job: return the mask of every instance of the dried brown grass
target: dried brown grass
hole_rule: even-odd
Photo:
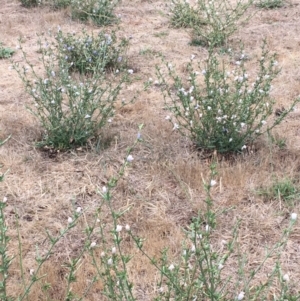
[[[35,245],[43,252],[48,245],[45,241],[45,227],[55,234],[65,227],[73,207],[80,206],[87,209],[85,216],[88,221],[99,205],[100,199],[96,192],[97,187],[105,185],[110,177],[116,173],[126,153],[126,149],[136,137],[138,123],[143,123],[145,127],[142,133],[144,141],[133,151],[134,161],[114,192],[113,205],[117,209],[132,207],[123,222],[130,224],[134,232],[146,238],[145,247],[150,255],[158,255],[164,247],[169,246],[171,257],[179,254],[183,235],[180,227],[186,227],[199,209],[205,209],[203,183],[209,172],[210,158],[203,159],[191,146],[189,141],[172,131],[165,119],[164,102],[158,88],[154,86],[140,94],[136,102],[120,111],[107,135],[112,141],[109,147],[99,154],[92,152],[74,152],[59,154],[53,159],[33,147],[33,143],[39,138],[41,131],[37,122],[26,110],[24,105],[31,101],[23,90],[22,84],[16,73],[9,71],[10,61],[3,59],[0,63],[0,98],[1,138],[12,135],[12,139],[0,150],[0,159],[4,170],[10,170],[1,188],[1,194],[8,196],[7,218],[11,240],[9,247],[11,254],[18,255],[16,216],[18,216],[26,275],[34,267]],[[287,140],[287,150],[281,150],[269,144],[266,137],[261,137],[254,152],[229,159],[220,157],[218,164],[218,186],[213,189],[215,208],[224,209],[234,206],[228,213],[218,219],[218,228],[213,239],[216,247],[222,248],[221,240],[229,240],[236,220],[242,219],[239,235],[240,251],[249,255],[246,268],[255,267],[263,258],[265,247],[276,243],[286,225],[290,212],[300,212],[298,203],[293,209],[278,201],[265,201],[256,194],[257,189],[271,184],[274,176],[298,178],[300,169],[299,152],[299,111],[295,110],[276,131]],[[161,63],[158,53],[162,53],[166,59],[181,69],[192,53],[200,60],[205,56],[205,49],[189,46],[189,34],[184,30],[170,28],[168,21],[168,1],[155,1],[125,0],[116,10],[121,16],[120,36],[131,37],[129,55],[131,67],[135,70],[134,77],[138,77],[124,93],[127,99],[150,77],[155,78],[155,65]],[[278,101],[278,107],[287,107],[296,96],[300,94],[299,15],[300,2],[295,0],[283,8],[272,11],[259,11],[232,39],[243,38],[245,51],[253,57],[258,56],[262,39],[266,38],[272,50],[277,52],[282,70],[274,86],[273,95]],[[24,40],[24,48],[34,63],[38,64],[36,49],[36,34],[61,26],[63,30],[77,31],[84,26],[70,20],[66,11],[54,12],[42,8],[26,9],[21,7],[18,1],[3,1],[0,8],[1,40],[8,46],[15,47],[19,36]],[[65,285],[65,269],[61,265],[82,246],[83,221],[57,247],[55,253],[43,268],[42,273],[48,274],[44,281],[51,283],[52,288],[49,293],[52,300],[63,300]],[[135,255],[129,265],[130,277],[135,283],[138,300],[150,300],[155,288],[156,273],[147,260],[134,249],[132,243],[126,243],[125,250]],[[295,290],[300,290],[297,280],[300,276],[299,228],[297,225],[282,257],[283,270],[295,281]],[[12,263],[9,286],[10,294],[17,296],[21,289],[20,270],[17,259]],[[78,281],[74,287],[74,291],[82,292],[93,269],[85,257],[78,273]],[[234,256],[226,268],[226,274],[235,277],[237,272],[237,262]],[[99,300],[103,283],[98,283],[86,300]],[[44,300],[40,286],[35,286],[30,295],[30,300]],[[256,280],[258,284],[274,264],[272,258],[266,262],[266,267]],[[21,55],[17,51],[13,60],[22,61]],[[108,220],[109,213],[103,211],[103,221]]]

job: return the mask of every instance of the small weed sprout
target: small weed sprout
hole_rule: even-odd
[[[128,45],[128,40],[124,39],[118,42],[115,33],[107,34],[101,32],[96,36],[90,35],[83,31],[80,37],[78,35],[69,33],[65,34],[61,31],[59,31],[56,37],[57,46],[57,50],[62,60],[66,60],[66,63],[70,65],[69,71],[76,71],[82,73],[100,73],[108,71],[121,70],[126,67],[126,53]]]
[[[10,58],[14,53],[15,51],[12,49],[8,47],[3,46],[3,43],[0,42],[0,59]]]
[[[96,70],[87,76],[74,73],[70,74],[69,70],[77,63],[76,68],[87,68],[92,65],[84,65],[83,58],[73,57],[80,60],[74,63],[70,61],[61,44],[57,45],[49,45],[46,41],[46,47],[43,46],[40,39],[40,45],[41,61],[45,71],[45,75],[41,75],[37,74],[33,66],[28,60],[25,52],[21,48],[27,67],[14,64],[14,68],[18,73],[24,84],[27,92],[33,99],[33,104],[28,107],[31,113],[37,117],[45,131],[40,147],[45,145],[59,149],[66,149],[78,146],[83,146],[95,138],[99,137],[100,131],[114,115],[116,102],[122,86],[127,80],[127,74],[117,77],[110,76],[110,83],[105,73],[100,71],[105,68],[107,63],[106,59],[110,57],[109,49],[105,46],[108,51],[106,58],[100,57],[95,68],[100,68],[100,70]],[[62,35],[59,30],[56,38]],[[78,71],[88,71],[82,69]]]
[[[85,22],[91,20],[95,24],[99,26],[104,26],[109,25],[116,22],[117,18],[114,13],[114,9],[119,2],[119,0],[85,0],[81,1],[77,0],[71,0],[71,14],[74,19],[78,19]]]
[[[270,55],[265,44],[262,48],[262,55],[258,62],[257,76],[247,74],[245,60],[236,61],[234,67],[224,65],[211,49],[205,67],[202,71],[200,65],[195,69],[193,60],[187,65],[188,75],[187,79],[179,77],[167,63],[167,75],[158,68],[158,76],[161,83],[165,99],[169,98],[172,102],[166,101],[167,108],[173,113],[173,118],[168,118],[173,124],[173,129],[191,138],[197,147],[206,150],[216,150],[221,153],[243,150],[261,134],[271,129],[282,121],[300,99],[296,99],[288,110],[273,121],[268,120],[273,113],[275,100],[270,97],[271,84],[279,71],[274,55]],[[168,83],[167,77],[171,79],[173,84]]]

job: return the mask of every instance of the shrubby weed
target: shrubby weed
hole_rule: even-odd
[[[12,49],[8,47],[3,46],[3,43],[0,42],[0,59],[9,58],[13,55],[15,51]]]
[[[172,14],[171,21],[171,25],[176,28],[192,28],[195,26],[200,26],[205,24],[205,22],[201,17],[202,14],[200,10],[199,12],[199,7],[196,6],[195,8],[190,5],[188,1],[184,0],[172,0],[172,5],[173,5],[171,10]]]
[[[117,76],[110,75],[109,79],[104,71],[110,62],[110,58],[115,56],[113,48],[109,46],[106,38],[102,41],[102,45],[98,49],[100,56],[93,57],[95,66],[85,64],[83,56],[91,53],[87,52],[78,57],[74,56],[75,62],[69,60],[68,44],[66,50],[64,46],[64,36],[59,29],[55,39],[60,43],[52,45],[46,41],[45,46],[40,42],[41,61],[44,69],[45,74],[41,75],[36,72],[33,65],[29,61],[21,46],[22,53],[27,66],[20,66],[14,63],[14,68],[18,73],[24,84],[27,92],[33,99],[33,104],[27,107],[38,118],[45,132],[40,145],[45,145],[61,149],[66,149],[78,146],[82,146],[94,139],[98,139],[101,129],[109,122],[114,115],[116,102],[122,86],[127,80],[127,75]],[[91,71],[87,76],[68,72],[71,69],[82,71]],[[107,51],[106,55],[100,51]],[[78,49],[73,48],[77,53]],[[91,37],[91,42],[93,45],[93,40]],[[76,39],[72,38],[73,43]]]
[[[291,213],[291,219],[279,242],[267,250],[264,258],[250,271],[244,271],[245,257],[236,252],[238,248],[237,243],[239,220],[233,230],[232,238],[222,243],[225,247],[221,249],[215,248],[213,238],[217,225],[217,218],[224,213],[214,208],[211,190],[217,183],[216,165],[212,164],[210,178],[203,182],[206,193],[206,210],[200,212],[193,220],[190,226],[186,231],[186,237],[180,255],[170,260],[167,248],[161,252],[161,258],[154,258],[149,256],[143,246],[143,239],[137,236],[129,224],[123,223],[130,206],[120,211],[113,209],[113,191],[119,180],[124,174],[126,168],[134,159],[131,152],[137,142],[141,140],[139,133],[136,143],[128,151],[126,158],[117,175],[111,178],[106,186],[97,190],[102,200],[99,200],[99,207],[92,221],[86,224],[84,243],[76,255],[70,258],[68,263],[64,265],[68,270],[65,280],[65,296],[63,300],[84,300],[92,290],[95,283],[99,281],[103,282],[103,290],[97,293],[109,300],[122,301],[126,300],[131,301],[138,300],[134,293],[134,284],[128,279],[128,269],[127,265],[133,256],[124,252],[123,241],[131,241],[158,271],[157,289],[154,293],[154,300],[176,300],[180,301],[205,300],[217,301],[234,300],[266,300],[275,282],[278,289],[273,295],[273,300],[297,300],[298,296],[291,292],[289,275],[281,270],[280,259],[297,218],[297,213]],[[9,251],[7,231],[8,231],[4,213],[7,200],[5,197],[0,203],[0,272],[1,276],[0,295],[2,301],[15,300],[27,300],[34,285],[48,275],[41,275],[41,268],[55,253],[55,248],[59,241],[66,237],[71,229],[77,226],[78,221],[82,218],[83,209],[79,206],[66,221],[66,227],[57,235],[53,235],[50,231],[46,231],[49,248],[43,255],[36,255],[35,264],[30,270],[29,276],[24,273],[23,258],[20,259],[23,287],[22,293],[17,298],[11,298],[8,293],[7,288],[10,277],[10,265],[13,258],[8,255]],[[80,296],[74,293],[72,286],[77,280],[77,274],[83,258],[90,260],[95,269],[86,280],[87,284]],[[267,275],[266,280],[256,285],[252,283],[258,273],[262,272],[265,262],[271,258],[275,258],[276,264],[272,271]],[[229,278],[224,278],[223,273],[228,267],[228,259],[233,255],[238,265],[237,277]],[[109,209],[110,215],[110,221],[103,222],[101,214],[105,207]],[[44,295],[52,285],[48,283],[44,289]]]
[[[240,151],[244,149],[264,132],[268,131],[281,122],[293,108],[300,99],[296,99],[290,108],[273,121],[269,120],[274,110],[275,101],[270,95],[272,81],[277,75],[279,71],[275,55],[271,55],[264,44],[262,48],[261,58],[257,62],[258,66],[257,75],[247,73],[245,61],[242,54],[239,60],[234,62],[234,66],[226,66],[211,48],[206,63],[203,68],[192,59],[187,66],[188,74],[186,78],[179,77],[171,65],[167,63],[167,74],[158,68],[158,76],[163,88],[165,99],[169,98],[172,101],[166,101],[167,108],[172,112],[172,116],[167,117],[173,124],[173,129],[191,138],[197,147],[206,150],[216,150],[221,153],[233,151]],[[168,83],[170,77],[172,84]]]
[[[70,65],[69,70],[72,71],[77,71],[81,73],[101,73],[107,71],[116,71],[118,72],[126,67],[126,53],[128,45],[128,40],[123,39],[118,43],[115,33],[107,34],[101,32],[96,36],[87,34],[84,30],[80,36],[74,33],[63,34],[63,32],[59,31],[56,37],[57,46],[57,50],[62,60],[66,60],[66,63]]]
[[[175,27],[190,27],[193,29],[192,34],[192,44],[206,46],[221,46],[225,44],[230,36],[237,30],[239,25],[242,20],[245,22],[250,16],[245,17],[245,13],[252,4],[254,0],[239,0],[233,3],[231,0],[197,0],[194,6],[191,6],[187,0],[176,0],[174,3],[175,5],[171,12],[173,12],[171,22]]]
[[[91,20],[95,24],[99,26],[104,26],[109,25],[116,22],[117,18],[114,13],[114,9],[119,2],[119,0],[71,0],[71,14],[74,19],[78,19],[85,22]]]

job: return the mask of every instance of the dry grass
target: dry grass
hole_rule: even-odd
[[[130,224],[134,232],[147,239],[145,247],[151,255],[157,255],[165,246],[169,246],[171,256],[179,253],[183,236],[181,228],[187,226],[197,211],[204,208],[204,195],[202,179],[208,175],[210,160],[199,155],[192,147],[188,140],[179,136],[165,120],[164,101],[158,88],[154,86],[139,95],[138,100],[118,113],[107,134],[111,141],[110,145],[99,154],[92,152],[74,152],[59,154],[53,158],[34,148],[34,143],[39,137],[41,130],[36,120],[26,111],[25,105],[31,101],[24,92],[21,81],[14,71],[9,71],[10,61],[0,60],[0,101],[1,139],[12,134],[12,138],[0,151],[0,161],[3,165],[3,170],[10,170],[1,188],[1,196],[8,196],[7,218],[11,240],[9,247],[11,254],[18,255],[16,215],[18,215],[26,274],[35,266],[34,259],[37,245],[42,253],[47,247],[45,228],[56,234],[65,226],[73,208],[79,206],[86,209],[85,217],[88,222],[99,205],[100,199],[96,192],[97,187],[105,185],[110,177],[116,173],[126,153],[126,147],[131,145],[137,135],[137,124],[144,123],[143,137],[144,141],[133,151],[134,161],[114,192],[113,203],[116,209],[132,207],[123,222]],[[226,160],[220,156],[218,164],[218,186],[213,189],[215,207],[221,210],[234,206],[228,213],[218,219],[218,229],[214,236],[215,246],[221,248],[221,241],[229,239],[235,222],[241,217],[242,222],[239,234],[240,251],[248,254],[248,267],[256,266],[263,258],[265,247],[276,242],[286,226],[291,212],[299,212],[300,207],[297,201],[293,209],[278,201],[265,201],[255,193],[261,186],[271,185],[274,176],[298,179],[300,169],[299,110],[295,110],[275,131],[282,137],[286,138],[287,148],[282,150],[270,144],[265,136],[258,141],[254,152]],[[159,52],[180,69],[193,53],[200,61],[205,55],[205,49],[189,46],[189,34],[184,30],[170,28],[168,23],[169,1],[124,0],[115,12],[121,16],[119,36],[131,37],[129,51],[130,65],[134,71],[134,82],[122,93],[129,98],[136,89],[141,90],[145,81],[150,77],[155,78],[155,65],[160,63]],[[246,53],[253,57],[258,56],[262,39],[266,38],[272,50],[277,52],[282,71],[274,85],[273,95],[278,101],[277,107],[287,107],[300,92],[300,57],[299,48],[300,0],[292,0],[284,7],[277,10],[257,10],[256,15],[232,39],[234,44],[240,38],[244,40]],[[16,46],[18,38],[22,37],[24,49],[34,64],[38,64],[36,49],[37,33],[60,27],[65,31],[78,31],[84,26],[70,20],[67,11],[52,12],[43,8],[25,9],[15,0],[2,0],[0,9],[1,41],[12,48]],[[54,254],[44,267],[42,273],[47,273],[45,280],[53,285],[50,291],[51,300],[63,300],[65,283],[64,276],[66,271],[61,265],[82,246],[82,230],[85,226],[83,222],[58,245]],[[147,260],[132,248],[132,243],[126,242],[125,250],[136,255],[129,264],[131,278],[136,285],[137,300],[150,300],[155,288],[156,273]],[[282,267],[284,272],[289,274],[295,286],[295,291],[299,291],[300,263],[300,229],[297,225],[282,257]],[[74,291],[82,292],[93,269],[85,258],[78,273],[78,281],[74,287]],[[10,293],[16,296],[21,288],[19,265],[16,258],[11,268]],[[103,283],[98,283],[86,300],[98,300]],[[232,257],[226,270],[227,275],[236,276],[236,257]],[[29,300],[44,300],[40,287],[36,286],[30,296]],[[263,279],[275,262],[271,258],[262,272],[255,281]],[[18,51],[13,58],[17,61],[23,61]],[[108,220],[108,213],[103,211],[103,221]],[[98,29],[88,27],[92,32]]]

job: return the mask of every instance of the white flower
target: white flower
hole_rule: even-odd
[[[172,263],[168,268],[171,272],[175,267]]]
[[[169,69],[173,69],[171,68],[173,67],[171,63],[167,63],[169,64],[167,65]]]
[[[241,66],[241,62],[240,61],[236,61],[235,64],[239,66],[240,64]]]
[[[241,128],[243,128],[246,124],[242,122],[241,124]]]
[[[195,252],[196,250],[196,248],[194,244],[191,246],[191,252]]]
[[[107,121],[109,122],[107,123],[111,123],[112,121],[112,119],[110,117]]]
[[[112,250],[112,254],[115,254],[116,252],[116,247],[113,247]]]
[[[222,270],[224,267],[225,266],[220,263],[218,266],[218,270]]]
[[[164,292],[164,288],[162,287],[161,286],[158,290],[159,293],[163,293]]]
[[[229,142],[232,142],[233,139],[231,138],[230,137]]]
[[[132,155],[128,155],[127,160],[127,162],[132,162],[134,159]]]
[[[85,119],[91,118],[92,117],[88,114],[86,114]]]
[[[129,69],[128,72],[129,74],[133,74],[135,72],[131,69]]]
[[[205,75],[206,74],[206,70],[202,70],[202,74]]]
[[[205,228],[205,229],[207,233],[210,229],[209,224],[208,226],[207,224]]]
[[[126,224],[125,229],[127,230],[125,231],[130,231],[130,225]]]
[[[192,60],[196,57],[195,56],[193,53],[191,56],[191,60]]]
[[[174,123],[173,130],[175,130],[179,129],[179,125],[176,123]]]
[[[52,71],[51,72],[52,77],[55,77],[55,73],[56,72]]]
[[[102,187],[102,192],[105,193],[107,193],[107,187],[105,186]]]
[[[267,121],[263,120],[261,122],[263,125],[267,123],[265,122]]]
[[[112,265],[113,263],[113,259],[111,258],[109,259],[108,259],[107,263],[108,265]]]
[[[105,252],[103,250],[100,255],[102,257],[106,256],[105,255]]]
[[[8,199],[7,199],[6,195],[4,198],[3,196],[3,201],[1,202],[6,203]]]
[[[30,269],[29,273],[31,276],[34,275],[35,270],[34,269]]]
[[[209,106],[206,108],[209,110],[211,110],[211,107]]]
[[[70,225],[73,221],[74,220],[70,217],[68,217],[68,222]]]
[[[92,242],[90,246],[90,248],[94,248],[96,246],[96,242]]]
[[[81,206],[80,208],[79,206],[76,210],[77,213],[80,213],[82,210]]]
[[[282,279],[283,281],[287,282],[291,279],[289,279],[289,275],[287,274],[285,274]]]
[[[165,120],[170,120],[171,118],[168,114],[165,118]]]
[[[248,147],[245,145],[243,145],[241,149],[242,150],[246,149]]]
[[[216,185],[217,183],[215,180],[211,180],[210,185],[212,187]]]
[[[123,227],[121,225],[117,225],[116,230],[116,232],[121,232]]]
[[[242,293],[241,291],[237,297],[237,300],[240,300],[238,301],[243,300],[245,294],[242,290]]]
[[[291,215],[291,219],[294,220],[298,219],[297,218],[297,213],[292,213]]]

